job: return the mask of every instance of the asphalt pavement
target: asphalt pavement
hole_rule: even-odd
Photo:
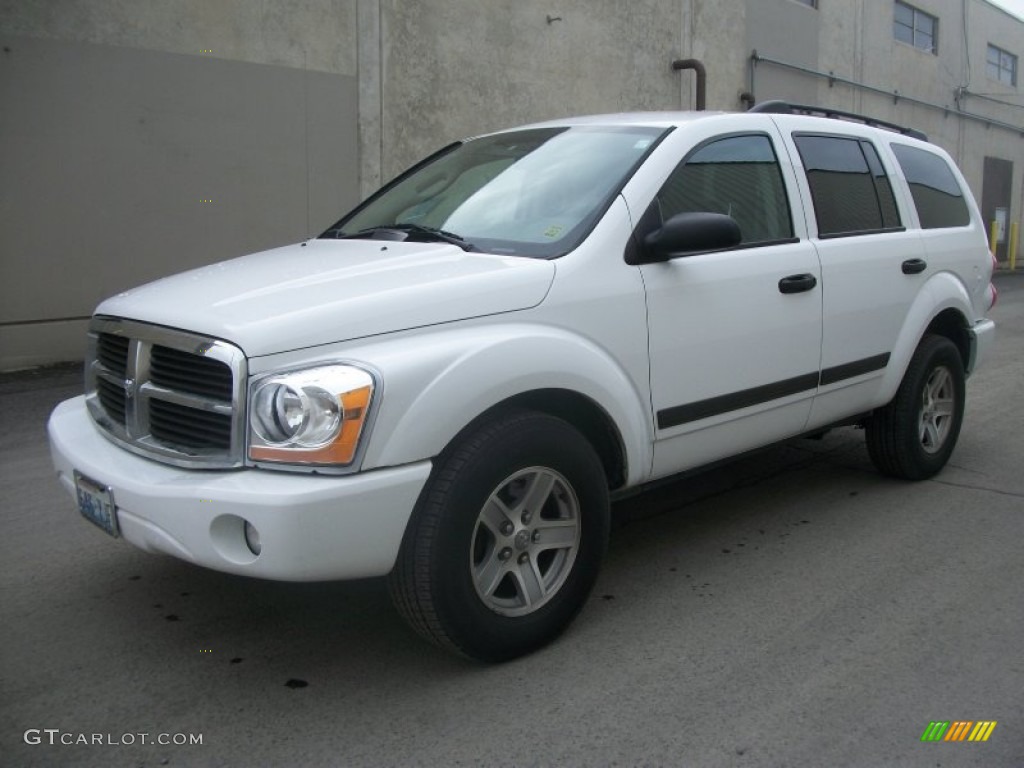
[[[14,766],[814,766],[1024,767],[1024,273],[999,275],[998,344],[986,367],[970,379],[964,431],[949,466],[934,480],[910,484],[880,477],[870,466],[860,430],[836,429],[820,440],[799,440],[618,503],[608,560],[589,604],[564,637],[536,654],[504,665],[484,666],[456,658],[421,642],[392,611],[382,579],[336,584],[275,584],[211,572],[116,542],[82,519],[53,476],[43,425],[54,404],[81,391],[77,365],[0,375],[0,764]],[[986,742],[921,741],[930,722],[996,721]]]

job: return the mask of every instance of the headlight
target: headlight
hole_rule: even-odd
[[[332,365],[273,375],[258,379],[252,384],[249,403],[249,458],[254,461],[285,462],[290,463],[347,465],[353,462],[362,432],[366,422],[374,390],[374,378],[366,371],[347,365]]]

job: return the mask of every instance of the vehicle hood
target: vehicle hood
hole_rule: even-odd
[[[549,261],[466,252],[451,244],[339,240],[312,240],[306,243],[278,248],[191,270],[126,291],[101,303],[96,314],[128,318],[196,332],[233,342],[250,357],[534,307],[545,298],[556,269]]]

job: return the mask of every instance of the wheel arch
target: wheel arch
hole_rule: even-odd
[[[449,441],[442,453],[446,452],[459,442],[461,438],[485,423],[513,410],[527,410],[539,412],[564,420],[578,430],[595,450],[603,466],[610,490],[614,490],[625,485],[628,475],[628,457],[621,433],[608,412],[589,397],[573,390],[553,388],[544,388],[519,393],[493,405],[474,419]]]
[[[950,273],[940,273],[933,276],[918,293],[907,315],[892,352],[882,387],[881,402],[888,402],[895,394],[905,374],[915,350],[926,335],[933,334],[947,337],[957,347],[966,370],[971,359],[969,323],[972,312],[970,298],[962,282]]]
[[[922,335],[932,334],[945,337],[952,341],[957,348],[961,358],[965,371],[968,369],[971,357],[969,329],[968,321],[964,314],[958,309],[949,307],[938,313],[929,324]]]
[[[377,426],[367,454],[367,468],[398,465],[437,457],[471,428],[507,409],[528,409],[561,418],[578,429],[597,451],[613,489],[643,482],[650,473],[653,433],[646,369],[631,372],[591,341],[560,329],[543,326],[512,325],[474,333],[447,337],[451,349],[427,367],[390,366],[383,372],[384,398]],[[418,353],[430,358],[429,348],[437,349],[444,343],[439,335],[436,340],[426,340]]]

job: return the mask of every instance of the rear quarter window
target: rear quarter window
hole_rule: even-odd
[[[962,191],[955,176],[944,158],[928,151],[901,144],[892,144],[892,149],[908,182],[922,228],[929,229],[965,226],[970,223],[970,214]]]

